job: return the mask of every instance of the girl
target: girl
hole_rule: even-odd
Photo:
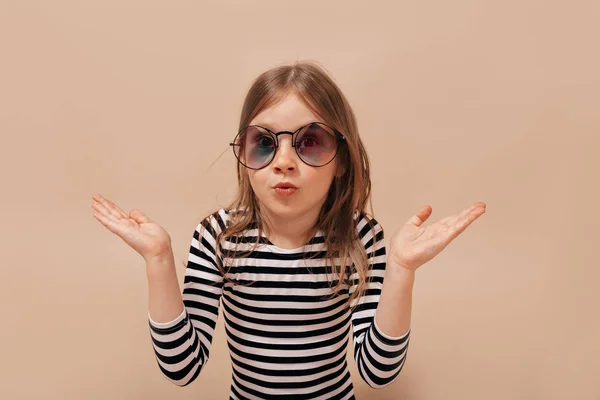
[[[169,233],[137,209],[128,214],[100,195],[94,195],[95,218],[139,253],[145,259],[149,290],[149,327],[157,363],[163,374],[176,385],[187,385],[197,377],[207,363],[219,309],[222,305],[233,371],[229,399],[260,399],[286,396],[298,399],[355,399],[346,356],[349,331],[352,327],[355,360],[362,379],[373,388],[385,387],[397,378],[406,360],[410,331],[412,291],[416,269],[432,258],[485,211],[486,204],[478,202],[463,211],[426,227],[422,225],[433,211],[428,205],[420,210],[392,237],[387,260],[382,226],[366,212],[371,187],[368,158],[359,135],[354,113],[340,89],[322,69],[308,62],[268,69],[255,80],[244,102],[238,133],[231,144],[237,161],[238,193],[232,204],[199,222],[191,242],[182,295],[178,283]]]

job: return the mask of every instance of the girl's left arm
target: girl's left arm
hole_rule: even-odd
[[[408,331],[410,326],[412,302],[412,294],[416,270],[439,253],[474,221],[486,212],[486,204],[482,202],[476,202],[469,207],[456,214],[443,219],[427,226],[422,226],[432,213],[432,209],[429,205],[424,207],[408,220],[400,230],[393,235],[379,303],[376,313],[375,322],[385,334],[392,336],[398,336]]]
[[[388,258],[387,264],[384,275],[384,280],[381,291],[380,297],[375,316],[375,323],[381,330],[384,334],[394,337],[398,337],[406,335],[410,329],[413,289],[415,277],[415,272],[398,266]]]
[[[357,227],[360,239],[365,248],[370,266],[367,272],[366,289],[363,295],[353,301],[352,322],[353,329],[354,355],[360,377],[372,388],[381,388],[387,386],[397,379],[402,369],[406,359],[409,342],[409,328],[405,329],[401,334],[390,334],[391,330],[388,325],[384,323],[383,328],[379,326],[380,321],[385,322],[380,318],[375,319],[375,313],[381,314],[385,320],[398,320],[398,299],[393,296],[398,295],[407,299],[406,305],[410,310],[410,293],[394,293],[393,286],[399,281],[393,281],[393,276],[389,285],[386,281],[389,275],[386,271],[386,253],[383,229],[379,223],[373,219],[365,216],[358,222]],[[358,286],[358,277],[356,271],[351,277],[353,284],[349,293],[355,292]],[[385,302],[382,306],[381,297],[383,286],[388,287]],[[409,315],[403,312],[407,322],[411,320]],[[369,228],[372,224],[374,229]]]
[[[416,269],[435,256],[476,219],[485,212],[486,203],[477,203],[459,213],[443,219],[426,227],[421,225],[432,213],[431,207],[426,206],[416,214],[392,237],[389,256],[386,252],[382,227],[374,220],[374,234],[371,233],[367,222],[368,218],[363,218],[358,224],[359,237],[365,247],[371,267],[368,271],[366,294],[357,300],[357,305],[352,314],[352,320],[354,336],[354,355],[360,375],[369,386],[376,388],[387,386],[397,379],[406,361],[411,331],[411,314],[413,289]],[[356,274],[353,274],[354,284],[349,292],[356,290],[357,284]]]

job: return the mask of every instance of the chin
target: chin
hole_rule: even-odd
[[[297,193],[289,197],[281,197],[271,191],[261,191],[258,195],[255,191],[255,194],[259,203],[263,209],[272,215],[284,218],[295,218],[303,216],[309,213],[314,213],[315,209],[320,210],[326,199],[328,193],[324,193],[320,199],[315,199],[313,196],[317,193]],[[310,194],[307,198],[300,194]]]
[[[299,198],[295,199],[289,199],[271,198],[267,195],[265,200],[259,198],[260,204],[272,215],[283,218],[295,218],[307,213],[312,208],[306,206],[306,202]]]
[[[289,217],[298,215],[303,213],[305,210],[300,209],[296,203],[291,201],[287,202],[275,201],[270,201],[268,202],[263,202],[270,213],[282,217]]]

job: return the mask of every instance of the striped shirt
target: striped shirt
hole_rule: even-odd
[[[184,312],[172,321],[158,324],[149,317],[150,333],[158,366],[167,379],[180,386],[188,385],[197,377],[208,360],[219,309],[222,305],[232,369],[230,399],[267,399],[284,397],[299,399],[354,399],[353,386],[347,364],[347,346],[351,327],[354,346],[354,357],[361,378],[371,387],[380,388],[392,383],[400,373],[406,357],[410,331],[399,337],[392,337],[379,330],[374,318],[382,287],[386,261],[386,254],[382,227],[373,219],[375,237],[366,214],[355,213],[356,228],[371,265],[367,277],[367,291],[351,305],[359,304],[354,310],[347,307],[347,300],[356,288],[357,273],[349,274],[351,286],[344,284],[336,296],[332,297],[331,281],[337,283],[327,266],[323,233],[319,231],[305,246],[297,249],[282,249],[272,244],[264,234],[259,238],[259,246],[247,256],[235,258],[233,238],[221,240],[222,255],[218,259],[215,250],[217,234],[228,224],[229,211],[223,209],[201,221],[195,230],[190,248],[183,289]],[[247,229],[238,245],[238,251],[250,250],[257,239],[258,229]],[[225,265],[226,279],[217,267],[217,261]]]

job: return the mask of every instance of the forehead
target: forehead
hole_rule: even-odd
[[[273,131],[293,131],[311,122],[324,122],[298,95],[291,93],[278,102],[260,112],[255,118],[250,121],[250,125],[259,125],[267,128]]]

